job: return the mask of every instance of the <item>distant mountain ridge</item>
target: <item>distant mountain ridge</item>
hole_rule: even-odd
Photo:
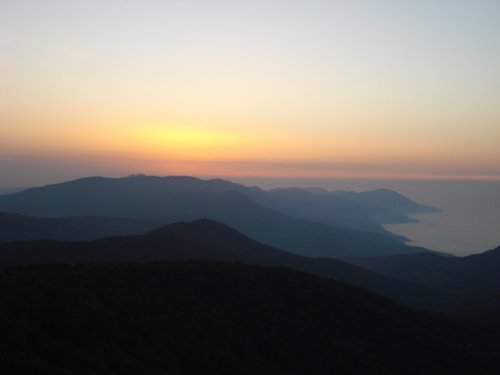
[[[17,187],[11,187],[13,188],[7,187],[0,187],[0,195],[6,195],[15,193],[26,190],[29,188]]]
[[[198,192],[211,193],[217,193],[229,191],[237,191],[248,197],[256,203],[262,206],[293,217],[310,220],[349,229],[368,231],[382,234],[391,235],[391,233],[382,228],[381,223],[400,223],[416,221],[401,214],[392,212],[381,208],[367,205],[344,199],[332,198],[328,200],[329,210],[327,214],[323,212],[319,215],[304,213],[304,209],[311,203],[301,204],[292,196],[284,196],[273,191],[268,192],[257,187],[248,187],[220,179],[205,180],[184,176],[171,176],[165,177],[147,176],[140,174],[114,179],[99,177],[90,177],[53,185],[48,185],[44,187],[31,189],[36,191],[50,187],[53,192],[56,186],[62,190],[69,191],[76,188],[83,189],[91,184],[104,189],[115,186],[133,193],[133,189],[142,189],[145,193],[156,194],[162,189],[171,192],[177,192],[181,189]],[[44,212],[17,212],[30,215],[49,216]],[[88,214],[81,212],[77,216],[83,216]],[[107,187],[104,185],[101,179],[105,179]],[[8,200],[16,200],[12,196]],[[315,199],[312,194],[309,198]],[[0,210],[9,211],[7,208]],[[63,216],[69,216],[68,212]],[[300,189],[305,193],[305,189]]]
[[[31,189],[0,197],[0,211],[11,212],[27,215],[51,217],[98,216],[133,219],[167,224],[181,220],[191,221],[200,218],[208,218],[222,222],[261,242],[293,252],[309,256],[329,257],[352,256],[367,256],[422,252],[430,250],[404,245],[395,235],[387,236],[388,232],[363,214],[363,210],[378,210],[371,207],[343,200],[341,205],[336,203],[340,198],[332,197],[326,202],[316,200],[317,196],[305,191],[308,196],[305,200],[280,196],[275,192],[267,192],[256,187],[250,188],[220,179],[206,181],[192,177],[178,176],[165,177],[139,176],[115,179],[99,177],[92,177]],[[345,229],[332,224],[336,219],[351,227],[380,228],[380,232]],[[356,207],[357,213],[348,217],[338,214],[342,208],[346,213],[349,207]]]
[[[361,203],[383,208],[404,214],[431,213],[443,212],[439,209],[434,207],[422,205],[412,201],[406,197],[392,190],[386,189],[379,189],[371,191],[358,193],[351,191],[346,191],[338,190],[328,194]]]
[[[324,222],[334,225],[341,220],[351,219],[368,222],[371,221],[380,224],[417,223],[418,220],[410,218],[403,213],[391,211],[390,209],[379,207],[365,203],[358,202],[331,194],[315,194],[306,189],[298,188],[281,188],[269,190],[269,192],[287,202],[286,207],[292,212],[293,208],[301,211],[308,219],[312,220],[319,216],[323,218]],[[330,216],[332,211],[336,212],[336,218]]]

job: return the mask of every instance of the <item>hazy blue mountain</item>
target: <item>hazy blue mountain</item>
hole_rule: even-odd
[[[0,212],[0,243],[15,241],[23,241],[43,239],[52,239],[66,241],[91,240],[104,237],[142,234],[161,225],[160,224],[132,219],[122,218],[112,218],[92,216],[60,218],[52,218],[36,217],[17,214]]]
[[[320,187],[311,187],[303,189],[306,190],[312,193],[320,195],[326,195],[330,194],[330,192],[324,188]]]
[[[14,187],[10,188],[6,187],[0,187],[0,195],[6,195],[16,193],[25,190],[29,189],[28,188],[20,187]]]
[[[354,220],[384,224],[413,223],[418,222],[418,220],[410,218],[404,214],[376,206],[357,202],[349,199],[340,198],[334,195],[318,194],[312,192],[306,189],[296,188],[280,188],[269,190],[272,194],[282,198],[283,205],[290,209],[290,214],[294,210],[301,211],[305,219],[314,220],[317,216],[321,217],[324,222],[334,225],[344,220]]]
[[[429,206],[421,205],[392,190],[386,189],[378,189],[371,191],[358,193],[351,191],[344,191],[340,190],[331,192],[330,195],[357,202],[387,209],[396,212],[406,214],[429,213],[441,212],[441,210],[437,208]]]
[[[416,308],[432,310],[442,310],[447,296],[430,288],[407,281],[393,279],[335,259],[305,257],[274,248],[253,240],[224,224],[206,219],[202,219],[194,222],[181,222],[158,228],[142,236],[113,237],[83,242],[67,242],[44,240],[38,241],[7,243],[0,246],[0,267],[33,264],[54,263],[123,262],[134,261],[141,262],[161,260],[189,260],[200,259],[222,261],[237,261],[241,263],[292,268],[325,277],[331,277],[358,285]]]
[[[191,177],[175,176],[162,178],[153,176],[134,175],[121,179],[104,179],[100,177],[87,178],[54,185],[50,185],[50,191],[39,191],[49,187],[31,189],[29,194],[22,195],[21,201],[32,199],[38,195],[41,200],[47,199],[47,194],[56,194],[69,195],[84,194],[83,199],[88,199],[88,189],[94,186],[107,194],[109,189],[120,189],[120,195],[128,195],[129,199],[140,191],[144,193],[163,200],[169,198],[160,196],[162,194],[172,196],[183,192],[188,194],[217,193],[229,191],[237,191],[246,196],[259,205],[292,217],[340,227],[346,229],[366,231],[388,235],[401,240],[406,240],[400,236],[396,236],[384,229],[380,223],[393,223],[412,222],[408,217],[375,207],[360,204],[352,201],[332,198],[328,201],[328,210],[319,202],[314,202],[314,195],[310,196],[311,202],[302,202],[292,197],[265,191],[257,187],[247,187],[220,179],[208,180],[203,180]],[[6,200],[0,199],[0,210],[40,216],[66,216],[75,215],[79,216],[94,215],[85,210],[85,202],[80,202],[83,207],[76,209],[77,202],[67,201],[51,213],[45,207],[42,211],[39,207],[28,207],[23,211],[15,197],[11,196]],[[176,216],[181,214],[184,219],[190,218],[189,212],[175,212]],[[64,206],[69,204],[73,207],[64,211]],[[182,201],[188,197],[178,196]],[[97,215],[107,216],[103,212]],[[176,210],[174,205],[171,211]]]
[[[281,204],[274,198],[276,194],[266,192],[258,188],[249,188],[219,179],[206,181],[190,177],[149,177],[140,176],[118,179],[95,177],[81,179],[64,183],[29,189],[18,193],[0,197],[0,210],[28,215],[55,217],[82,216],[98,216],[139,219],[154,222],[170,223],[181,220],[193,220],[199,218],[210,218],[224,223],[259,241],[289,251],[309,256],[328,257],[353,256],[374,256],[429,251],[422,248],[408,246],[393,238],[375,233],[347,230],[316,222],[294,218],[264,206],[260,203],[267,201],[268,206]],[[251,196],[260,196],[258,205]]]

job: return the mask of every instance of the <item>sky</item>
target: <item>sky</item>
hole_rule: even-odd
[[[0,187],[34,186],[96,175],[116,177],[134,173],[228,177],[500,180],[500,2],[476,0],[362,1],[230,1],[24,0],[20,1],[0,0]]]

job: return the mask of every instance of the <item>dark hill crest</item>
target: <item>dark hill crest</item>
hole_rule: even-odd
[[[212,220],[201,219],[193,222],[184,222],[176,223],[153,230],[146,235],[104,238],[92,241],[80,242],[43,241],[15,242],[0,245],[0,268],[20,264],[50,263],[59,262],[74,264],[92,262],[119,262],[123,263],[131,261],[142,262],[161,260],[189,260],[202,259],[206,260],[239,262],[252,265],[275,266],[290,268],[322,276],[350,282],[394,299],[402,303],[418,308],[439,309],[446,296],[431,289],[411,282],[395,280],[338,260],[329,258],[311,258],[292,253],[269,246],[254,240],[226,225]]]
[[[500,247],[493,249],[480,254],[476,254],[464,257],[443,257],[433,254],[417,254],[395,255],[376,258],[372,257],[366,258],[342,258],[352,264],[360,266],[372,271],[391,277],[409,280],[431,287],[458,298],[457,307],[462,311],[471,312],[489,309],[495,309],[500,310]]]
[[[207,239],[226,238],[231,238],[243,240],[249,240],[249,237],[225,224],[211,219],[203,218],[188,222],[190,221],[182,221],[174,223],[154,229],[145,234],[148,235],[173,235],[183,237],[206,237]]]

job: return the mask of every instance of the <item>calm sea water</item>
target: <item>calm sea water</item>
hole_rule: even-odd
[[[412,240],[410,245],[421,246],[434,250],[462,256],[483,252],[500,246],[500,181],[447,181],[425,180],[382,180],[342,179],[282,179],[260,178],[234,178],[228,177],[227,179],[244,185],[251,186],[255,185],[265,189],[280,187],[322,187],[328,190],[351,190],[359,192],[382,188],[392,189],[404,195],[418,203],[437,207],[443,210],[443,213],[412,215],[409,216],[419,219],[420,223],[390,225],[383,226],[388,230],[396,234],[402,235]]]

